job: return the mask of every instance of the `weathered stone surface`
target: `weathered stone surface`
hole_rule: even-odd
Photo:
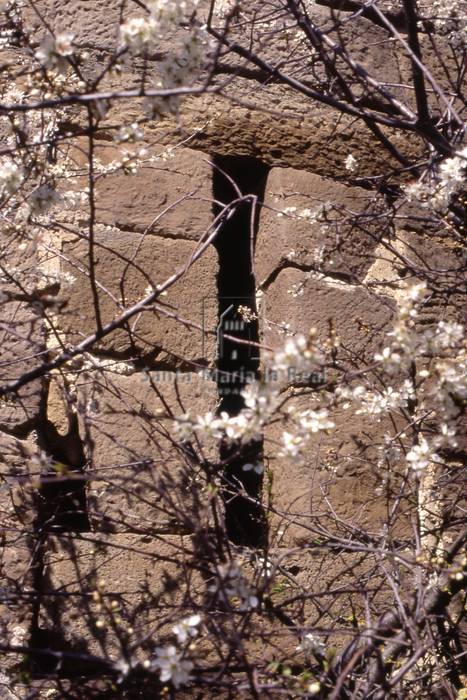
[[[98,391],[90,394],[84,381],[80,393],[86,417],[82,432],[83,441],[89,450],[90,460],[87,471],[89,478],[87,507],[92,526],[96,531],[163,532],[192,531],[208,518],[207,501],[202,490],[203,483],[200,461],[213,455],[187,452],[173,441],[173,424],[169,416],[179,416],[189,410],[195,415],[215,410],[217,399],[215,382],[189,373],[177,374],[163,371],[147,375],[135,374],[128,377],[113,376],[108,372]]]
[[[27,304],[12,301],[1,305],[0,313],[2,358],[0,364],[0,384],[11,383],[40,363],[40,354],[43,350],[42,321]],[[41,380],[35,380],[22,388],[15,394],[0,399],[0,429],[11,433],[24,434],[33,427],[40,412],[41,402]]]
[[[371,252],[385,228],[378,219],[378,227],[371,218],[383,205],[373,194],[360,188],[348,187],[313,174],[288,168],[273,168],[268,175],[264,203],[260,216],[255,253],[255,270],[257,282],[260,287],[279,271],[281,267],[289,264],[322,270],[325,274],[339,274],[352,283],[358,281],[371,263]],[[289,213],[281,214],[283,209],[289,209]],[[313,219],[318,214],[319,220]]]
[[[38,4],[42,17],[46,20],[48,25],[56,32],[73,31],[76,43],[83,49],[90,49],[94,48],[104,49],[108,52],[116,49],[118,45],[118,33],[119,21],[121,16],[118,2],[102,0],[98,0],[91,2],[87,0],[78,0],[70,4],[63,5],[59,0],[41,0]],[[36,14],[31,9],[26,16],[31,26],[41,27],[42,23]]]
[[[3,641],[16,646],[28,644],[33,608],[34,574],[33,570],[36,559],[34,553],[38,548],[33,536],[33,522],[35,515],[33,501],[34,487],[32,474],[34,466],[30,459],[37,449],[30,441],[21,440],[0,432],[0,604],[0,631]],[[0,671],[4,672],[14,668],[21,660],[21,655],[1,651],[0,656]]]
[[[97,188],[96,221],[111,225],[126,231],[147,232],[165,237],[198,240],[206,233],[212,221],[212,200],[210,183],[212,170],[209,160],[204,154],[185,148],[179,149],[173,148],[168,155],[142,166],[136,174],[130,176],[121,174],[105,176],[98,181]],[[119,156],[119,150],[107,147],[103,149],[97,149],[97,155],[104,163]],[[159,152],[166,153],[165,149],[159,147]]]
[[[390,328],[392,313],[391,301],[388,297],[378,296],[357,285],[347,284],[331,278],[299,271],[295,269],[284,269],[270,286],[265,294],[266,320],[263,340],[267,346],[275,348],[281,347],[284,342],[284,335],[280,328],[287,322],[291,333],[299,332],[307,334],[311,327],[317,328],[319,340],[324,341],[328,336],[331,324],[341,340],[340,352],[344,358],[353,356],[370,358],[384,339],[384,335]]]
[[[365,615],[370,610],[372,615],[378,617],[391,607],[392,601],[391,591],[371,552],[359,552],[331,551],[320,545],[319,537],[312,537],[311,532],[307,549],[280,548],[272,549],[270,558],[275,576],[270,591],[271,599],[278,607],[287,600],[287,611],[297,626],[296,631],[282,629],[278,638],[278,625],[272,625],[270,641],[271,649],[275,647],[275,659],[291,663],[301,662],[307,657],[296,646],[304,639],[298,630],[311,632],[327,651],[331,649],[341,651],[354,637],[356,624],[364,625]]]
[[[217,312],[216,293],[217,254],[210,246],[200,259],[167,290],[167,295],[161,296],[158,305],[160,310],[149,308],[131,319],[122,329],[118,329],[96,346],[101,350],[112,353],[117,357],[136,358],[143,356],[147,361],[174,368],[208,363],[214,357],[215,341],[213,336],[204,336],[201,327],[203,323],[210,330],[215,329]],[[197,249],[197,244],[188,241],[167,240],[160,237],[124,232],[115,229],[98,226],[95,233],[96,247],[95,277],[99,287],[98,291],[100,311],[103,324],[117,319],[122,312],[122,302],[125,308],[144,298],[150,285],[157,286],[187,266]],[[70,290],[70,301],[60,319],[60,326],[65,331],[69,342],[77,342],[96,331],[96,316],[89,278],[77,270],[86,266],[88,244],[84,239],[73,243],[63,243],[64,256],[71,262],[64,268],[78,278]],[[206,298],[212,300],[207,306],[204,302],[204,321],[203,316],[203,302]]]
[[[336,426],[328,435],[321,433],[313,437],[307,450],[307,460],[302,464],[293,464],[277,456],[283,430],[288,430],[287,426],[273,425],[265,432],[265,455],[273,474],[273,506],[278,511],[271,521],[271,536],[280,543],[304,544],[313,539],[313,518],[318,515],[318,523],[334,529],[337,525],[335,514],[344,521],[354,523],[359,527],[380,530],[385,518],[384,497],[375,495],[375,489],[381,487],[378,471],[373,470],[379,456],[375,446],[382,444],[384,434],[391,426],[373,421],[366,417],[353,416],[351,410],[332,410],[331,418]],[[266,346],[280,348],[286,340],[279,327],[287,323],[291,332],[307,334],[311,327],[317,328],[317,337],[324,343],[332,326],[341,340],[339,353],[344,362],[352,362],[357,358],[371,360],[384,341],[384,334],[389,331],[393,310],[392,299],[369,292],[362,286],[348,284],[314,274],[308,274],[292,269],[284,269],[270,286],[265,296],[265,317],[263,337]],[[319,394],[311,392],[306,397],[292,400],[301,410],[320,407]],[[321,381],[330,379],[323,374]]]
[[[30,440],[21,440],[4,433],[0,433],[0,514],[2,526],[6,529],[21,530],[23,525],[30,526],[34,517],[32,505],[32,496],[39,468],[39,460],[34,457],[39,453],[37,448]]]
[[[193,550],[190,538],[173,536],[151,538],[146,536],[118,534],[110,536],[85,535],[83,540],[72,536],[49,539],[48,553],[45,562],[44,602],[41,614],[41,626],[48,632],[53,649],[54,639],[68,647],[118,659],[123,649],[136,646],[141,661],[142,650],[159,646],[161,635],[168,634],[167,624],[186,615],[199,595],[200,582],[191,565]],[[147,634],[147,643],[140,644]]]
[[[302,463],[284,459],[278,455],[283,430],[290,430],[290,425],[280,423],[269,426],[265,433],[265,457],[272,474],[274,512],[270,521],[271,541],[283,546],[312,545],[319,537],[319,529],[346,538],[345,523],[361,532],[382,533],[388,516],[386,499],[388,490],[397,491],[398,479],[403,478],[403,469],[399,475],[395,469],[391,476],[391,482],[387,484],[385,468],[377,465],[385,452],[384,434],[393,426],[388,418],[383,421],[364,415],[355,415],[353,407],[330,410],[330,417],[336,426],[327,433],[322,432],[311,436],[306,451],[306,459]],[[315,409],[319,403],[316,393],[301,390],[299,398],[292,396],[288,404],[301,410]],[[392,524],[391,534],[400,536],[407,524],[407,504],[403,504],[397,523]]]
[[[32,543],[29,533],[16,522],[16,526],[5,527],[2,517],[2,539],[0,555],[0,631],[2,642],[16,646],[28,645],[29,639],[30,627],[33,614],[33,566]],[[18,665],[23,657],[20,653],[1,651],[0,658],[0,672],[8,671]]]
[[[228,155],[252,155],[274,165],[301,168],[327,176],[348,178],[344,160],[350,152],[358,160],[354,177],[365,177],[393,171],[401,165],[371,132],[353,117],[334,111],[290,87],[266,80],[268,74],[251,66],[242,72],[243,59],[228,56],[220,62],[218,81],[224,81],[234,73],[238,75],[223,92],[230,98],[212,96],[190,99],[185,102],[181,121],[183,137],[190,136],[190,147],[206,152]],[[410,108],[414,107],[414,91],[403,86],[410,83],[410,60],[388,31],[361,17],[348,23],[349,12],[330,12],[328,8],[314,7],[314,17],[327,31],[329,38],[343,42],[353,59],[357,62],[397,98]],[[59,0],[44,0],[39,4],[43,16],[56,32],[74,26],[76,46],[92,53],[84,72],[97,73],[103,58],[119,46],[118,26],[121,19],[134,13],[130,7],[120,8],[118,1],[90,3],[80,0],[65,8]],[[274,67],[280,64],[284,71],[303,81],[305,87],[310,86],[310,75],[325,82],[328,78],[317,65],[310,65],[310,50],[306,43],[297,44],[297,31],[282,32],[276,22],[264,42],[265,27],[272,16],[272,8],[268,5],[266,16],[257,37],[252,37],[247,22],[233,28],[232,38],[241,40],[246,47],[256,49]],[[411,133],[382,126],[382,130],[404,157],[420,147],[420,140]],[[140,58],[124,65],[123,78],[118,81],[111,78],[101,88],[139,87],[137,72],[144,65]],[[366,107],[380,109],[381,103],[387,108],[388,103],[376,90],[364,91],[352,75],[354,95]],[[157,62],[173,51],[174,39],[182,32],[164,39],[149,58],[152,72],[157,73]],[[168,140],[175,142],[178,125],[169,118],[152,124],[152,131],[167,142],[167,133],[173,128]],[[424,54],[439,83],[444,86],[446,79],[436,53],[427,45]],[[122,101],[119,107],[121,116],[134,119],[134,107]],[[262,3],[251,3],[243,10],[249,15],[261,16]],[[450,53],[441,38],[437,37],[443,59],[450,64]],[[338,65],[342,77],[353,73],[342,60]],[[282,61],[293,53],[293,69],[289,71]],[[206,0],[200,3],[200,18],[211,3]],[[430,95],[433,101],[439,109],[439,99]],[[343,17],[344,24],[335,21],[336,16]]]
[[[344,164],[350,152],[360,164],[355,176],[368,177],[391,173],[398,167],[398,161],[382,149],[379,141],[352,118],[332,111],[312,101],[303,103],[293,90],[276,85],[271,85],[266,95],[254,80],[238,79],[239,84],[238,91],[244,95],[241,105],[222,97],[206,96],[187,99],[183,106],[181,117],[182,134],[193,137],[190,142],[190,147],[223,155],[243,155],[255,157],[268,164],[279,167],[290,167],[315,173],[327,177],[349,179],[349,174]],[[418,137],[383,127],[384,132],[405,156],[420,152],[421,142]],[[156,133],[162,131],[162,124],[157,124],[150,129]]]

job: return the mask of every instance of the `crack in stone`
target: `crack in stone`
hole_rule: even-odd
[[[329,284],[337,284],[340,286],[355,287],[359,286],[356,282],[352,281],[352,276],[342,272],[337,272],[330,274],[327,271],[325,274],[321,272],[317,264],[311,264],[301,263],[284,259],[279,263],[259,285],[258,290],[263,292],[268,290],[270,286],[274,283],[282,272],[287,269],[295,269],[307,273],[316,272],[317,278]]]

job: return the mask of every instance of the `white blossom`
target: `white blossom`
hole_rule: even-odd
[[[340,388],[337,394],[340,398],[349,399],[358,405],[356,412],[357,415],[368,415],[371,417],[378,417],[385,413],[401,408],[407,404],[410,389],[408,385],[404,387],[402,391],[398,391],[390,386],[381,391],[372,391],[361,385],[352,388],[348,387]]]
[[[277,405],[278,399],[278,392],[271,384],[255,382],[250,382],[241,393],[244,399],[245,406],[264,420],[272,414]]]
[[[47,35],[43,40],[35,53],[35,57],[46,69],[55,70],[60,73],[64,73],[68,67],[68,63],[65,59],[73,54],[73,48],[72,43],[75,35],[67,32],[60,33],[55,36]]]
[[[73,48],[72,44],[74,39],[74,35],[67,32],[56,34],[55,41],[55,51],[58,55],[63,57],[67,56],[71,56],[73,53]]]
[[[429,198],[432,196],[432,190],[423,180],[419,180],[406,185],[403,187],[406,197],[409,202],[416,202],[424,204],[428,203]]]
[[[406,459],[411,469],[416,473],[421,472],[426,469],[429,465],[440,461],[439,457],[432,449],[424,437],[420,437],[418,444],[414,445],[410,451],[406,454]]]
[[[244,444],[261,439],[262,435],[263,422],[259,417],[248,410],[244,410],[239,414],[229,419],[226,429],[226,436],[232,443],[239,440]]]
[[[148,0],[147,4],[150,10],[151,16],[157,24],[160,35],[190,16],[196,9],[198,4],[198,0]]]
[[[160,670],[160,680],[163,682],[171,681],[176,688],[187,683],[190,679],[190,673],[194,665],[190,660],[184,659],[181,653],[172,645],[156,648],[156,653],[157,657],[153,665]]]
[[[350,172],[354,172],[357,168],[358,163],[357,162],[356,158],[351,154],[349,154],[346,159],[345,162],[345,168]]]
[[[194,427],[195,430],[207,438],[218,439],[222,438],[222,434],[221,427],[218,420],[212,412],[207,412],[204,416],[198,415]]]
[[[316,345],[302,335],[298,335],[293,338],[287,340],[285,344],[284,349],[275,354],[273,364],[274,368],[280,371],[283,370],[287,371],[292,367],[299,371],[309,371],[317,364],[321,363],[323,359],[322,353]]]
[[[196,614],[183,619],[172,627],[173,631],[177,637],[177,641],[180,643],[185,643],[189,638],[196,637],[198,633],[198,627],[201,622],[201,616],[198,614]]]
[[[144,138],[144,133],[140,126],[135,122],[129,125],[125,125],[120,128],[114,140],[117,142],[122,143],[129,142],[133,143]]]
[[[386,346],[380,353],[376,353],[374,356],[375,361],[379,362],[383,365],[385,370],[390,373],[394,373],[398,371],[402,363],[402,358],[401,354],[389,346]]]
[[[143,52],[149,49],[157,39],[156,24],[152,17],[133,17],[128,19],[120,25],[120,34],[122,46],[135,53]]]
[[[317,411],[311,410],[306,410],[301,414],[299,419],[300,427],[306,432],[316,433],[319,431],[326,431],[336,427],[333,421],[329,419],[329,412],[325,407]]]
[[[0,193],[11,195],[15,193],[20,187],[23,181],[23,171],[17,164],[12,161],[4,161],[0,166]]]
[[[308,633],[303,636],[300,644],[295,649],[308,655],[312,653],[317,653],[323,655],[325,652],[325,646],[321,640],[315,635],[311,633]]]
[[[279,454],[294,461],[299,461],[302,459],[302,455],[301,451],[305,444],[305,439],[301,436],[293,434],[285,430],[282,435],[282,439],[283,445]]]
[[[432,337],[432,341],[435,347],[434,350],[442,350],[455,347],[461,344],[464,337],[464,328],[460,323],[440,321],[437,325],[434,336]]]

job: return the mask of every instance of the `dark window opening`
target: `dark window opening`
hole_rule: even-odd
[[[260,204],[263,199],[268,167],[254,158],[230,156],[215,156],[214,161],[213,181],[214,215],[219,215],[226,205],[232,205],[230,217],[226,214],[215,244],[219,259],[218,288],[218,328],[217,335],[218,351],[217,374],[220,403],[219,412],[224,411],[233,416],[239,413],[245,404],[241,392],[249,380],[258,376],[260,364],[258,345],[259,336],[252,257],[254,250]],[[220,457],[225,464],[223,495],[224,499],[227,534],[231,541],[239,545],[259,547],[264,543],[266,535],[266,522],[263,510],[259,502],[262,488],[262,476],[252,469],[245,471],[245,464],[262,461],[262,441],[255,441],[243,447],[222,445]],[[235,204],[241,198],[237,188],[245,200]]]

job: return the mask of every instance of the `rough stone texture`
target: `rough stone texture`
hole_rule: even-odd
[[[100,174],[96,178],[96,251],[100,306],[104,324],[143,296],[148,284],[158,284],[186,264],[212,220],[210,155],[250,155],[272,166],[256,239],[255,280],[264,293],[265,323],[261,340],[275,348],[285,340],[277,326],[287,322],[292,332],[307,332],[312,325],[324,341],[332,325],[341,339],[340,355],[347,361],[372,357],[390,326],[394,303],[406,290],[404,257],[425,263],[448,283],[458,281],[463,262],[458,249],[448,249],[421,218],[415,231],[399,217],[402,246],[391,239],[390,222],[367,232],[362,211],[380,211],[381,202],[357,186],[359,179],[388,174],[399,165],[364,126],[253,70],[244,70],[243,61],[227,55],[214,79],[215,85],[239,72],[223,94],[188,98],[179,119],[156,119],[145,126],[148,159],[136,175]],[[161,311],[147,310],[94,348],[95,355],[50,378],[45,418],[40,424],[41,382],[22,389],[18,401],[0,406],[0,429],[21,436],[38,426],[39,440],[53,458],[74,467],[86,453],[86,507],[92,533],[50,536],[38,559],[45,559],[40,621],[35,638],[46,647],[84,650],[117,656],[125,645],[148,636],[152,646],[169,641],[171,623],[196,608],[203,585],[184,565],[194,553],[188,533],[211,524],[208,511],[210,493],[200,477],[203,458],[216,463],[216,449],[204,454],[175,446],[168,413],[215,411],[218,397],[214,384],[189,373],[215,360],[215,341],[185,321],[216,330],[217,256],[212,248],[160,301]],[[362,590],[340,591],[356,581],[363,587],[378,584],[371,555],[321,552],[317,523],[348,539],[357,527],[379,536],[387,513],[384,484],[375,464],[386,426],[341,409],[333,414],[336,430],[312,439],[306,465],[291,465],[278,457],[279,424],[266,430],[264,458],[272,473],[275,514],[270,518],[271,558],[279,561],[280,577],[269,593],[274,603],[295,596],[294,614],[303,624],[324,629],[334,620],[338,642],[345,641],[365,618]],[[0,499],[2,537],[0,620],[3,638],[22,642],[31,624],[31,556],[37,486],[27,473],[27,446],[1,434]],[[91,53],[85,75],[94,76],[118,44],[119,19],[141,11],[118,0],[39,0],[38,8],[54,31],[73,30],[76,46]],[[75,275],[75,284],[57,283],[60,297],[71,299],[56,322],[59,338],[74,344],[97,329],[89,280],[83,272],[88,264],[88,211],[59,214],[57,220],[70,225],[58,244],[62,262],[54,255],[49,271]],[[410,68],[385,30],[361,19],[338,26],[354,57],[382,81],[398,85],[393,93],[413,107],[414,92],[404,88]],[[41,322],[27,307],[15,302],[4,304],[1,382],[12,380],[36,362],[32,355],[43,350]],[[295,632],[263,617],[245,643],[250,662],[297,658]],[[124,150],[114,144],[115,125],[141,117],[143,105],[118,100],[101,124],[95,152],[104,168]],[[292,54],[295,78],[319,80],[302,48],[291,51],[290,39],[279,32],[262,37],[261,53],[274,65]],[[356,214],[359,223],[343,222],[340,227],[276,216],[275,207],[310,208],[327,201]],[[102,82],[100,89],[138,88],[142,59],[129,59],[119,73]],[[104,355],[129,361],[129,377],[106,368],[90,393],[89,365]],[[459,319],[461,302],[455,296],[442,308],[436,298],[421,316],[424,324],[443,318]],[[382,128],[404,155],[420,154],[417,136]],[[157,65],[174,47],[178,32],[164,39],[148,63],[150,80],[157,79]],[[432,507],[437,518],[440,495],[431,483],[422,483],[422,508]],[[161,380],[141,373],[141,365],[185,370],[176,384],[172,373]],[[404,527],[415,505],[400,503],[404,514],[390,535],[405,537]],[[86,167],[86,138],[78,139],[77,167]],[[435,54],[428,62],[440,83],[444,81],[443,67]],[[61,126],[67,130],[86,125],[85,109],[73,122]],[[271,4],[253,1],[246,12],[269,11]],[[191,148],[178,147],[158,159],[155,154],[186,139]],[[261,627],[271,638],[267,649],[255,642]],[[344,163],[350,153],[356,158],[356,170],[350,174]],[[384,234],[393,243],[399,258],[380,243]],[[377,94],[353,92],[370,106]],[[328,16],[328,9],[313,7],[314,17]],[[300,399],[305,409],[313,405],[313,394]],[[234,37],[250,42],[239,24]],[[162,309],[181,317],[182,323],[161,314]],[[66,661],[64,671],[84,671]],[[32,37],[33,51],[44,32]],[[377,615],[385,609],[385,600],[378,601]],[[12,665],[1,659],[1,673]],[[78,236],[68,232],[78,225]],[[321,274],[315,272],[322,256]]]
[[[172,149],[169,155],[143,166],[136,174],[131,176],[120,174],[105,176],[98,181],[96,189],[97,204],[96,217],[97,222],[111,225],[126,231],[148,232],[165,237],[198,240],[206,233],[212,222],[212,203],[210,183],[212,168],[206,155],[190,149]],[[121,153],[118,149],[107,146],[101,150],[97,149],[97,155],[104,164],[113,158],[117,159]],[[165,149],[160,148],[159,152],[165,153]]]
[[[203,320],[203,299],[211,299],[212,303],[205,306],[204,324],[210,330],[215,330],[217,308],[215,300],[216,294],[217,255],[211,246],[176,283],[168,289],[167,295],[159,297],[160,312],[150,309],[133,317],[126,327],[115,331],[97,346],[100,350],[125,358],[141,355],[149,362],[155,361],[162,366],[175,368],[204,364],[213,359],[215,350],[214,337],[204,336],[201,327]],[[103,324],[120,317],[122,298],[126,308],[143,298],[149,285],[157,286],[185,267],[197,249],[197,244],[187,241],[163,239],[159,236],[143,236],[97,225],[95,234],[96,246],[96,279],[99,285],[99,302]],[[96,330],[96,317],[89,279],[77,271],[85,265],[88,245],[86,241],[80,240],[74,243],[63,243],[64,258],[70,261],[63,267],[78,278],[69,291],[70,297],[67,307],[60,319],[60,326],[66,333],[69,342],[78,342]],[[173,316],[181,317],[178,323]],[[169,316],[163,314],[164,309]]]
[[[134,374],[128,377],[108,377],[101,385],[100,391],[90,395],[84,381],[80,392],[86,418],[82,428],[82,437],[93,445],[87,472],[90,479],[88,486],[88,512],[93,528],[98,531],[162,532],[193,531],[200,522],[206,521],[207,502],[203,502],[202,483],[198,458],[172,443],[173,433],[172,422],[168,416],[180,416],[189,409],[195,415],[215,410],[217,399],[215,383],[191,373],[178,374],[155,371],[148,375]],[[213,454],[204,454],[204,458],[215,457],[215,449]]]
[[[380,141],[368,130],[349,116],[340,114],[283,85],[265,81],[265,74],[253,68],[245,78],[239,66],[240,59],[230,55],[222,64],[218,81],[224,81],[233,72],[240,73],[225,91],[229,98],[211,96],[186,100],[181,122],[183,136],[193,137],[189,146],[205,152],[227,155],[248,155],[260,158],[273,165],[294,167],[333,177],[346,177],[345,159],[350,152],[357,158],[358,166],[355,176],[369,176],[391,171],[399,164],[381,145]],[[77,46],[90,51],[91,57],[86,70],[92,74],[98,72],[103,59],[118,46],[118,24],[121,16],[135,16],[134,8],[123,7],[123,15],[118,0],[93,2],[82,0],[64,8],[60,0],[43,0],[39,4],[41,12],[52,28],[62,30],[73,26]],[[409,62],[386,31],[362,18],[355,22],[345,22],[327,33],[333,39],[341,38],[347,45],[352,57],[381,82],[391,84],[391,93],[413,107],[413,91],[398,86],[407,83],[410,73]],[[280,33],[269,35],[266,44],[261,34],[253,40],[253,47],[258,44],[261,53],[274,65],[290,55],[291,45]],[[383,126],[382,130],[405,156],[419,147],[418,139],[407,132],[397,132]],[[300,47],[296,56],[298,67],[294,65],[293,78],[303,78],[305,85],[309,84],[311,69],[306,47]],[[165,119],[153,124],[151,129],[163,139],[174,142],[178,126],[175,122]],[[151,70],[157,72],[157,62],[173,49],[174,40],[180,32],[163,40],[154,55],[150,57]],[[125,86],[139,87],[137,72],[143,63],[135,59],[124,68]],[[427,46],[425,55],[439,82],[444,86],[445,76],[433,51]],[[328,16],[330,29],[334,22],[327,8],[315,7],[314,12],[321,22]],[[249,32],[244,37],[241,29],[234,29],[233,36],[249,47],[252,39]],[[120,103],[118,113],[131,119],[135,109],[124,103]],[[112,78],[100,87],[118,89],[122,84]],[[263,4],[254,2],[246,13],[255,13]],[[211,4],[207,0],[200,3],[201,17]],[[378,93],[363,96],[370,101],[380,99]],[[443,49],[443,56],[448,62],[452,61],[448,49]],[[29,21],[39,23],[30,10],[27,14]],[[349,69],[342,62],[341,70],[344,76]],[[354,85],[354,94],[358,97],[359,85]],[[336,13],[347,20],[349,13]],[[270,15],[270,5],[265,14]]]
[[[50,539],[45,565],[44,601],[41,616],[42,628],[49,633],[52,645],[63,643],[70,649],[86,651],[102,656],[119,657],[122,649],[137,642],[139,646],[145,635],[149,634],[148,646],[153,648],[169,632],[168,625],[186,615],[196,601],[200,588],[200,580],[189,565],[194,551],[189,537],[168,536],[153,538],[127,534],[107,536],[85,535],[84,539],[63,537]],[[103,627],[95,626],[98,620],[103,621]]]
[[[267,321],[264,325],[263,340],[268,347],[279,348],[284,344],[284,334],[280,329],[285,323],[289,324],[291,333],[299,332],[307,334],[312,327],[317,328],[319,340],[324,341],[329,336],[330,324],[334,327],[341,341],[341,350],[344,355],[371,358],[373,353],[378,349],[385,332],[389,331],[392,314],[391,299],[376,295],[359,286],[347,284],[328,277],[307,273],[294,269],[284,269],[270,286],[265,295]]]
[[[279,548],[270,551],[275,573],[274,586],[270,597],[278,607],[285,600],[289,601],[288,610],[293,618],[312,632],[329,649],[340,649],[354,638],[356,623],[363,625],[369,611],[374,620],[387,610],[391,600],[389,587],[382,575],[375,557],[370,552],[346,553],[338,550],[331,552],[320,547],[318,538],[310,534],[307,549]],[[274,648],[274,659],[296,664],[304,658],[296,645],[303,640],[295,634],[276,624],[271,630],[269,657]]]
[[[0,632],[3,642],[14,646],[27,644],[33,612],[33,544],[30,534],[26,528],[13,517],[11,511],[5,514],[4,507],[5,500],[2,492],[0,502],[1,513],[2,547],[0,558]],[[0,655],[0,671],[4,672],[15,668],[21,661],[22,655],[3,651]]]
[[[118,2],[106,2],[106,0],[98,0],[91,2],[87,0],[77,0],[71,5],[64,6],[59,0],[42,0],[36,4],[42,15],[52,29],[57,32],[69,31],[72,27],[76,42],[80,47],[89,49],[94,48],[104,49],[111,52],[118,46],[118,29],[120,14],[120,6]],[[37,16],[30,10],[26,16],[31,24],[39,28],[42,24]]]
[[[372,193],[359,188],[348,187],[313,174],[288,168],[273,168],[268,175],[264,203],[261,212],[255,250],[255,270],[257,282],[260,287],[265,284],[284,266],[291,264],[310,269],[319,265],[324,274],[339,274],[351,282],[358,281],[371,263],[371,252],[385,228],[380,224],[377,231],[375,224],[370,223],[371,216],[384,206]],[[323,205],[326,209],[319,221],[310,221],[303,212],[317,213]],[[287,208],[296,208],[293,213],[282,215],[280,211]]]
[[[1,453],[0,458],[0,528],[1,538],[0,561],[0,631],[3,641],[15,645],[27,644],[31,625],[34,583],[33,575],[35,543],[32,531],[35,512],[33,507],[34,495],[34,464],[30,459],[37,449],[32,442],[18,439],[10,435],[0,434]],[[5,672],[15,668],[21,660],[21,655],[1,652],[0,657],[0,671]]]
[[[271,537],[280,547],[316,544],[319,539],[318,527],[328,528],[329,532],[347,537],[344,523],[361,530],[379,533],[387,516],[386,489],[383,470],[377,467],[378,460],[384,453],[384,433],[392,427],[388,419],[383,422],[367,416],[356,415],[352,406],[346,410],[341,408],[332,410],[330,416],[336,426],[326,434],[322,432],[312,436],[306,451],[307,457],[305,463],[294,463],[278,456],[283,430],[289,429],[287,424],[273,424],[265,430],[265,457],[273,479],[273,507],[276,512],[271,519]],[[299,398],[293,396],[288,403],[301,410],[316,408],[318,395],[301,390]],[[397,534],[401,534],[406,524],[405,516],[397,524]],[[392,488],[399,478],[394,472]]]
[[[0,339],[2,351],[2,358],[0,364],[0,384],[13,382],[25,372],[33,369],[35,365],[40,364],[40,358],[33,356],[43,351],[42,321],[31,309],[28,305],[14,301],[1,304]],[[4,431],[22,435],[26,434],[33,426],[40,412],[41,400],[41,381],[37,380],[28,384],[15,395],[11,395],[0,401],[0,429]]]
[[[381,148],[380,142],[353,119],[330,111],[326,108],[310,101],[305,104],[289,89],[276,85],[270,87],[267,94],[263,93],[256,82],[238,78],[238,93],[245,92],[241,105],[224,98],[214,96],[189,98],[184,104],[181,120],[182,134],[193,137],[190,143],[190,147],[222,155],[238,155],[251,156],[273,166],[301,169],[327,177],[349,179],[345,164],[347,156],[352,153],[359,163],[358,173],[367,176],[393,172],[398,165],[396,160]],[[391,140],[406,156],[420,151],[420,142],[417,136],[404,134],[382,127],[385,134],[391,136]],[[150,131],[156,133],[162,132],[162,125],[156,124]],[[267,103],[267,109],[260,110]]]

